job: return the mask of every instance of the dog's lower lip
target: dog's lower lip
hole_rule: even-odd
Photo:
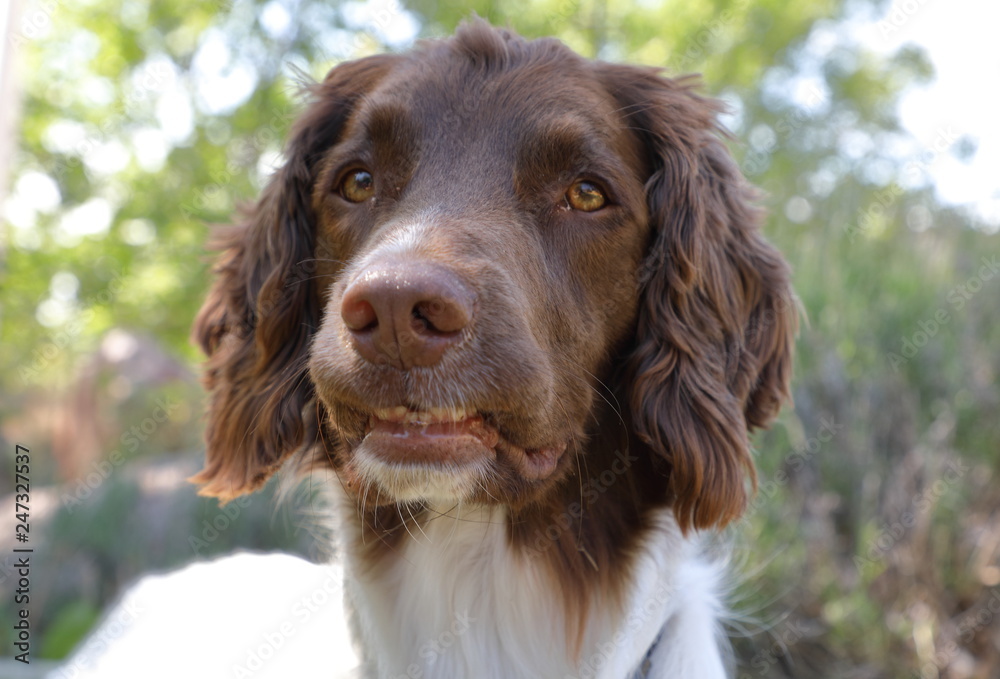
[[[363,443],[366,449],[386,462],[397,464],[461,465],[494,457],[500,434],[495,428],[485,423],[482,416],[475,412],[460,408],[440,408],[418,411],[401,407],[376,410],[371,416]]]
[[[517,459],[522,474],[527,478],[533,480],[543,479],[549,476],[556,468],[567,447],[567,441],[561,441],[549,446],[538,448],[522,448],[511,445],[504,446],[506,454]]]

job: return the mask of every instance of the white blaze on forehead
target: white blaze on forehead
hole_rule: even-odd
[[[408,217],[404,222],[387,225],[388,233],[379,246],[365,258],[366,260],[387,255],[409,255],[418,252],[434,220],[434,216],[425,212]]]
[[[395,227],[392,233],[378,249],[382,254],[410,254],[417,249],[427,229],[427,220],[413,220],[405,225]]]
[[[386,224],[377,238],[377,245],[371,251],[359,258],[354,266],[354,271],[363,274],[378,263],[396,258],[432,261],[441,261],[441,252],[431,252],[432,246],[430,242],[431,233],[440,229],[441,217],[439,211],[432,209],[425,209],[403,219]],[[437,237],[437,245],[440,246],[442,239]],[[449,263],[446,259],[443,263]]]

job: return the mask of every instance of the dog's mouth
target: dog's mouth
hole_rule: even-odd
[[[399,407],[378,409],[370,415],[362,445],[389,464],[460,466],[493,456],[500,438],[498,430],[487,424],[481,415],[463,408],[453,409],[436,408],[420,412],[400,405]]]
[[[472,499],[488,478],[505,468],[527,481],[547,479],[554,472],[567,447],[565,440],[538,447],[524,447],[511,442],[498,424],[496,415],[461,407],[417,410],[403,406],[371,410],[368,414],[362,438],[349,447],[354,451],[348,476],[380,486],[389,495],[382,500],[408,501],[430,499]]]

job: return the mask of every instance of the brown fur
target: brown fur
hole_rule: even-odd
[[[715,122],[720,104],[695,93],[693,78],[669,79],[650,69],[585,61],[552,39],[529,42],[476,21],[449,40],[424,44],[409,55],[372,57],[338,66],[314,91],[314,102],[292,131],[285,164],[241,227],[224,234],[215,285],[196,322],[194,335],[209,356],[205,380],[210,393],[207,466],[195,479],[204,493],[227,499],[256,489],[291,455],[300,470],[331,465],[364,505],[362,529],[379,538],[363,545],[373,565],[392,554],[410,520],[424,520],[420,505],[404,511],[377,489],[356,487],[351,450],[363,437],[367,413],[377,407],[470,405],[487,414],[508,441],[528,449],[563,440],[568,446],[554,473],[543,479],[527,479],[503,454],[473,500],[509,506],[511,543],[549,566],[573,619],[584,620],[587,590],[615,593],[652,508],[671,506],[683,531],[723,526],[743,512],[754,474],[747,432],[770,422],[788,393],[797,312],[785,262],[760,236],[753,194],[728,155]],[[467,336],[432,369],[411,371],[363,362],[344,341],[338,303],[363,259],[416,214],[434,225],[412,255],[447,267],[478,291],[477,314]],[[581,176],[600,176],[613,204],[600,212],[578,213],[559,203],[568,185]],[[333,190],[344,168],[352,163],[372,168],[378,190],[370,203],[346,204]]]

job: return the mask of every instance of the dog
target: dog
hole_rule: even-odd
[[[722,628],[724,567],[705,552],[702,536],[741,517],[756,482],[748,434],[772,421],[788,396],[797,314],[788,265],[761,234],[756,195],[728,153],[717,118],[721,104],[698,93],[696,77],[666,78],[656,69],[587,60],[553,39],[529,40],[475,19],[447,39],[424,42],[408,53],[376,55],[338,65],[311,90],[312,102],[291,130],[285,161],[241,223],[219,234],[215,283],[195,322],[194,336],[208,356],[204,377],[209,396],[206,466],[194,479],[203,493],[226,501],[256,490],[280,468],[322,479],[329,491],[351,625],[367,678],[723,678],[727,664]]]

